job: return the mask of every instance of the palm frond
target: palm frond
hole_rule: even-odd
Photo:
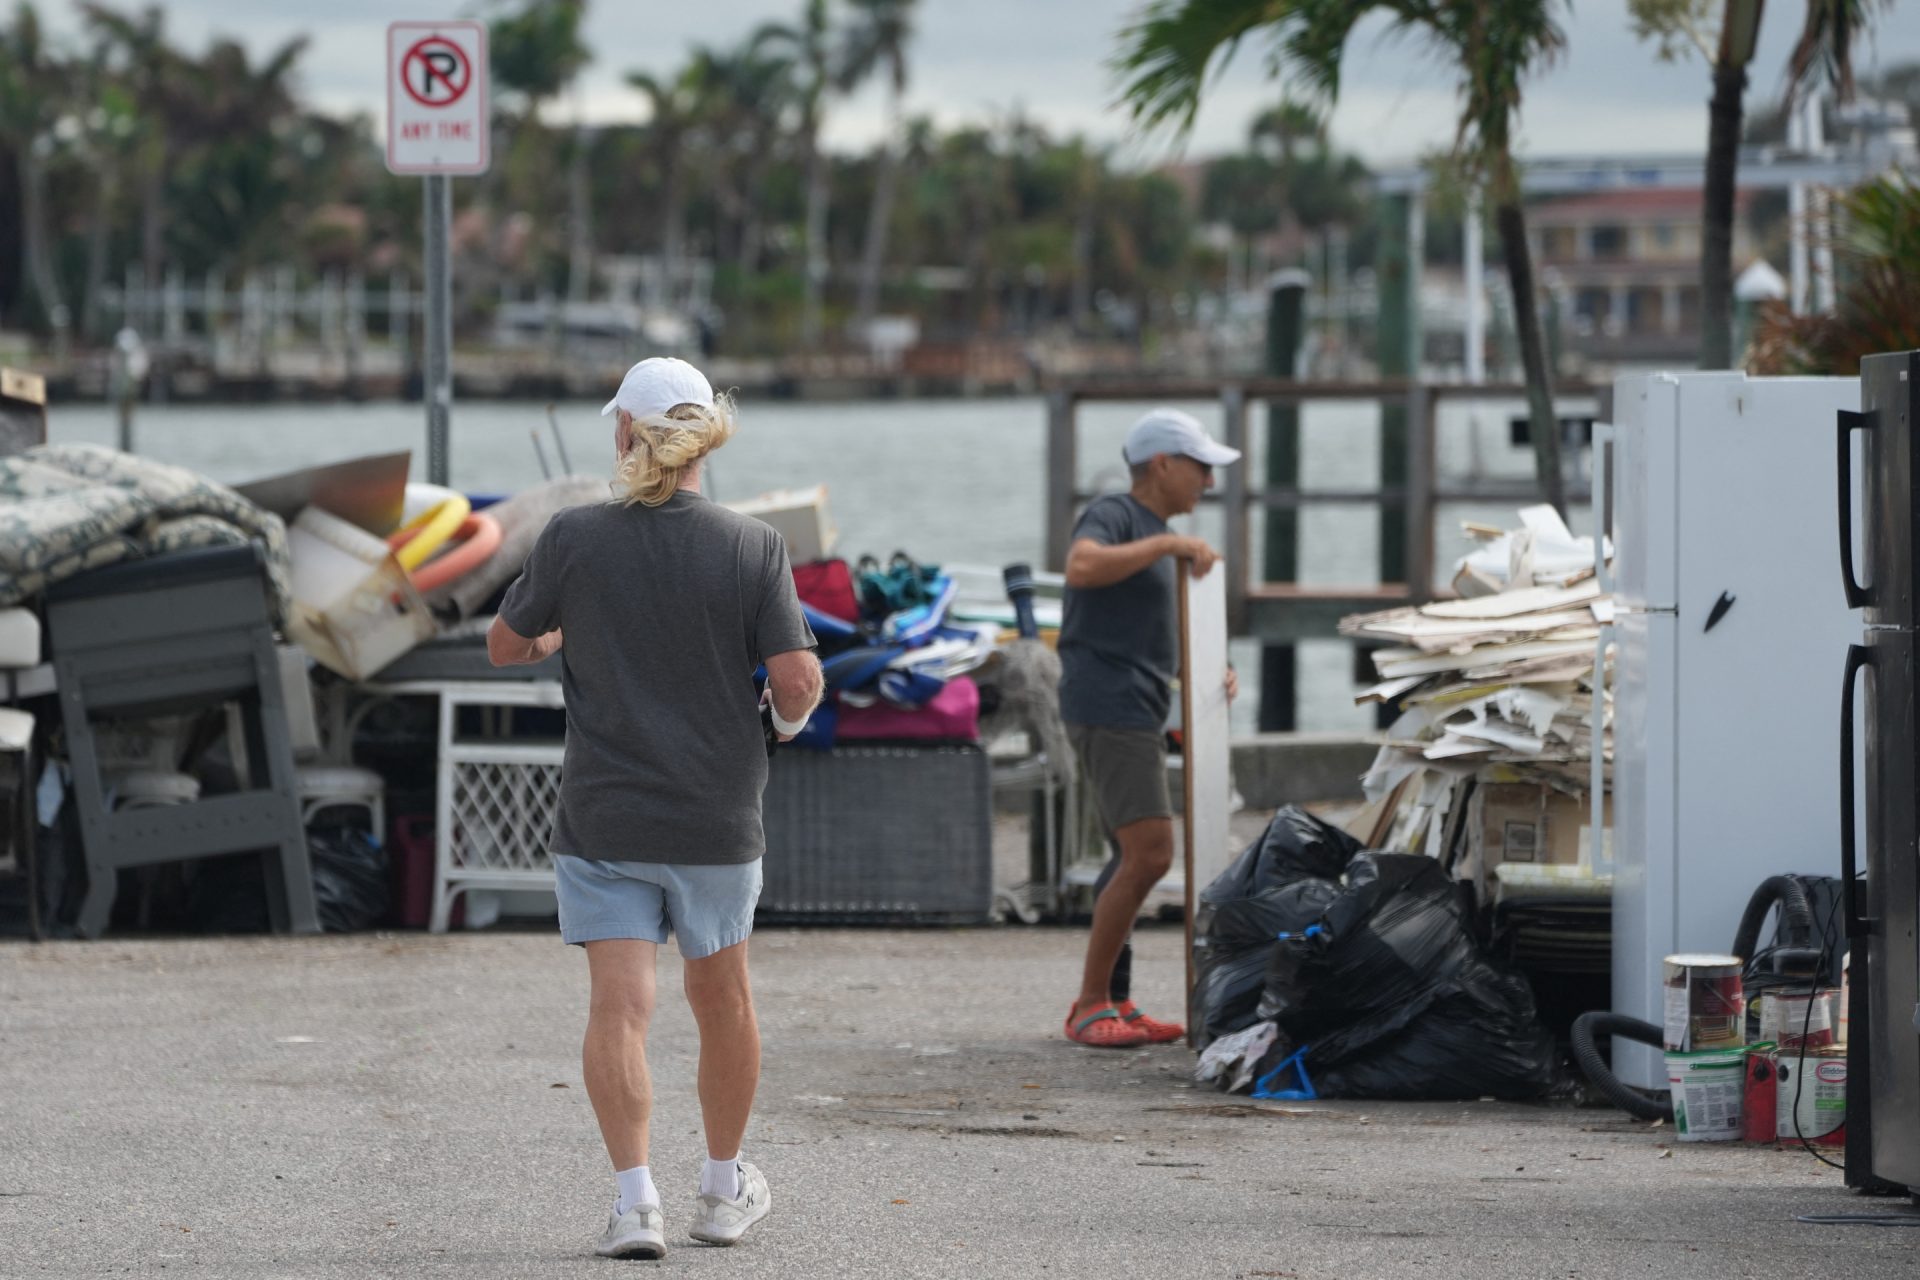
[[[1805,22],[1788,60],[1784,103],[1790,110],[1797,97],[1817,78],[1825,80],[1843,101],[1851,99],[1855,89],[1852,62],[1852,43],[1869,22],[1874,7],[1887,7],[1890,0],[1808,0]]]
[[[1181,135],[1191,131],[1209,75],[1229,64],[1244,37],[1265,26],[1286,27],[1295,21],[1296,3],[1284,0],[1154,0],[1137,21],[1121,30],[1121,48],[1109,64],[1123,81],[1120,97],[1138,125],[1149,132],[1170,125]]]

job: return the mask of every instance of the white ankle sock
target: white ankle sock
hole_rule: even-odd
[[[731,1200],[737,1199],[741,1192],[738,1161],[740,1157],[736,1156],[726,1160],[707,1159],[701,1176],[700,1193],[704,1195],[717,1195],[724,1199]]]
[[[640,1204],[659,1206],[660,1199],[651,1176],[649,1166],[643,1165],[615,1173],[619,1191],[615,1209],[616,1214],[624,1214]]]

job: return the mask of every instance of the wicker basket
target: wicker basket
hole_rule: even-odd
[[[993,897],[989,766],[985,754],[971,746],[899,746],[873,744],[839,747],[829,753],[783,750],[773,759],[763,807],[768,849],[758,918],[764,922],[891,924],[975,924],[990,920]]]

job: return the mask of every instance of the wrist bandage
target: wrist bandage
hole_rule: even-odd
[[[768,687],[763,694],[762,703],[768,710],[775,729],[784,736],[793,736],[798,734],[805,726],[810,718],[811,709],[796,722],[785,720],[780,714],[774,701],[772,690]]]

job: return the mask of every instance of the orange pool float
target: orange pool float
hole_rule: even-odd
[[[409,571],[409,577],[416,590],[424,593],[458,580],[487,561],[502,545],[504,533],[498,522],[483,512],[466,514],[439,554]],[[388,540],[397,550],[413,540],[420,529],[403,529]]]

